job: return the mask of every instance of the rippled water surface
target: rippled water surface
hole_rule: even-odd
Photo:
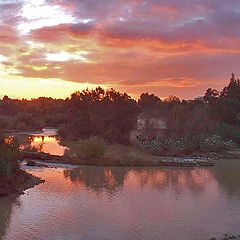
[[[20,196],[16,200],[0,202],[0,240],[7,240],[108,240],[135,240],[139,239],[154,240],[158,239],[165,240],[202,240],[228,232],[235,233],[240,233],[240,162],[236,160],[220,161],[215,168],[197,168],[193,169],[175,168],[102,168],[90,167],[47,169],[28,169],[28,171],[46,180],[44,184],[39,185],[32,189],[27,190],[25,195]]]

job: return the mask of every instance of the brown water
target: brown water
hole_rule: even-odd
[[[26,194],[19,197],[14,201],[0,202],[0,240],[7,240],[100,240],[135,240],[139,239],[152,240],[160,239],[165,240],[201,240],[208,239],[212,236],[221,236],[228,231],[235,234],[240,233],[240,160],[226,160],[219,162],[215,168],[197,168],[193,169],[175,168],[144,168],[90,167],[47,169],[28,169],[28,171],[46,180],[46,182],[26,191]]]

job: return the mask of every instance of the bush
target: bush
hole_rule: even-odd
[[[222,124],[221,125],[219,129],[220,136],[226,141],[233,141],[235,144],[240,145],[240,128],[235,127],[231,125],[224,123]]]
[[[201,139],[200,146],[200,150],[203,151],[216,152],[220,152],[227,149],[227,144],[223,141],[222,137],[216,134],[217,135],[209,136],[205,136]]]
[[[5,159],[0,159],[0,176],[10,176],[13,172],[13,167],[11,163],[12,162],[10,162]]]
[[[18,161],[19,157],[19,146],[15,138],[11,136],[9,138],[5,139],[4,137],[0,137],[0,175],[8,176],[15,172],[19,167]]]
[[[58,128],[58,136],[62,139],[60,140],[64,140],[68,139],[68,131],[66,126],[65,125]]]
[[[105,147],[105,143],[103,139],[99,137],[95,136],[91,137],[88,137],[90,138],[81,141],[80,145],[82,156],[89,159],[101,157],[105,154],[106,149]]]
[[[73,151],[71,149],[67,148],[64,150],[64,158],[67,159],[71,159],[75,157],[78,157],[80,155],[73,153]]]
[[[136,147],[153,154],[156,155],[179,156],[191,154],[195,152],[221,152],[227,148],[226,144],[220,136],[216,134],[212,135],[200,134],[202,135],[194,136],[177,137],[172,135],[162,137],[158,137],[152,140],[145,140],[145,141],[140,138],[136,141]]]

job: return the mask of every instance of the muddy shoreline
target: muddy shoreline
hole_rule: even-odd
[[[24,191],[37,185],[45,182],[45,181],[33,175],[28,173],[21,169],[20,168],[17,172],[10,177],[0,177],[0,201],[4,201],[5,199],[14,198],[24,194]]]

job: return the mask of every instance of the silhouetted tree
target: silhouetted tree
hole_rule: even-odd
[[[142,93],[138,101],[138,103],[142,108],[144,110],[155,108],[156,108],[157,105],[161,102],[163,101],[158,97],[153,94],[149,94],[148,92],[146,93]]]

